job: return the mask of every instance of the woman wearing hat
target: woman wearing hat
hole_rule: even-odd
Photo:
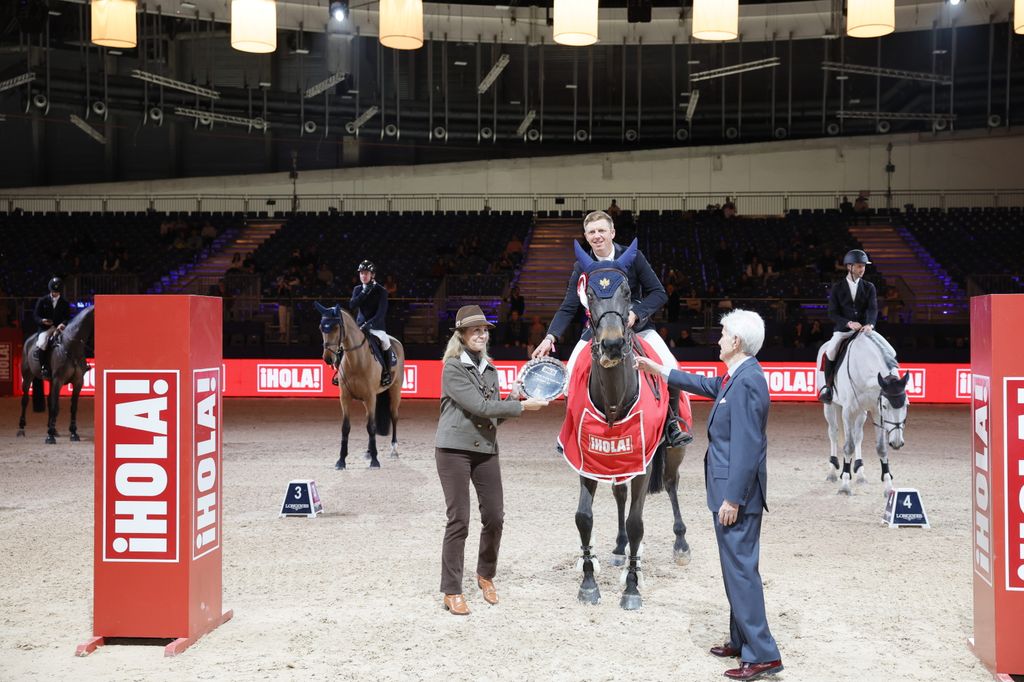
[[[524,410],[537,410],[548,402],[531,398],[520,402],[518,385],[505,401],[500,398],[497,372],[487,353],[491,325],[478,305],[469,305],[459,309],[444,355],[440,416],[435,440],[437,468],[447,507],[447,524],[442,551],[441,590],[444,595],[444,607],[454,615],[466,615],[470,612],[462,590],[465,542],[468,535],[470,511],[469,485],[471,481],[476,490],[481,512],[481,531],[476,572],[478,585],[486,602],[496,604],[498,600],[493,583],[503,526],[503,491],[498,457],[497,426],[505,419],[520,416]]]

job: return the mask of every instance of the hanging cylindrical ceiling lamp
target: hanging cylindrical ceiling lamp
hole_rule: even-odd
[[[275,52],[277,45],[277,28],[276,5],[274,0],[231,0],[231,47],[237,50],[252,53],[266,53]]]
[[[847,0],[847,36],[861,38],[870,38],[883,36],[895,31],[895,0]]]
[[[733,40],[738,37],[738,0],[694,0],[693,9],[692,34],[694,38],[709,41],[724,41]]]
[[[422,0],[380,0],[379,11],[379,20],[380,24],[379,37],[380,43],[386,47],[402,50],[411,50],[420,48],[423,44],[423,9]]]
[[[555,43],[570,46],[587,46],[598,42],[598,0],[554,0],[553,34]]]
[[[1014,32],[1018,34],[1024,34],[1024,0],[1015,0],[1014,9],[1014,15],[1013,20]]]
[[[91,39],[92,43],[106,47],[128,49],[137,47],[136,0],[91,0]]]

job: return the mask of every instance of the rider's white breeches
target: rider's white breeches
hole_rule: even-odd
[[[825,353],[830,361],[835,361],[837,351],[841,341],[851,336],[855,333],[852,329],[845,331],[835,331],[825,347]]]
[[[662,337],[658,334],[656,330],[650,329],[637,333],[642,338],[649,344],[658,356],[661,364],[673,369],[678,368],[678,363]],[[567,368],[568,376],[571,377],[576,360],[587,342],[581,339],[577,343],[573,350],[567,363]],[[565,394],[568,395],[568,387]]]
[[[381,330],[369,329],[370,333],[374,335],[380,342],[381,346],[384,350],[388,350],[390,347],[390,339],[386,332]]]
[[[45,350],[49,342],[51,336],[56,332],[57,328],[52,326],[51,328],[38,334],[36,342],[36,348],[40,350]]]

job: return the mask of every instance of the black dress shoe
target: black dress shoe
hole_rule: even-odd
[[[741,648],[735,648],[729,644],[724,644],[726,645],[712,647],[709,651],[714,656],[722,658],[738,658],[741,654]]]
[[[724,675],[730,679],[747,681],[757,679],[763,676],[770,675],[780,672],[784,669],[781,660],[769,661],[771,662],[753,663],[742,662],[741,667],[725,671]]]

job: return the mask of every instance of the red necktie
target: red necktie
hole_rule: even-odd
[[[720,393],[724,391],[727,385],[731,378],[731,374],[727,373],[724,378],[722,383],[720,387]]]

